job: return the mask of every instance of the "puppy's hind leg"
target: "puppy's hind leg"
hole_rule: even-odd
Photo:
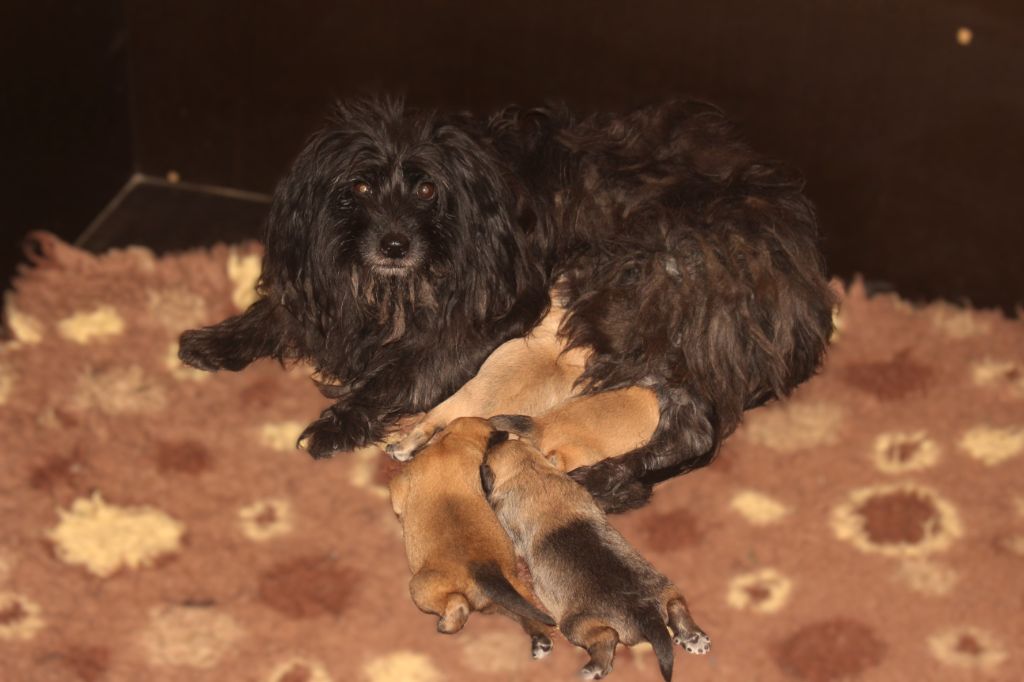
[[[437,629],[439,633],[446,634],[452,634],[461,630],[467,621],[472,609],[465,595],[458,593],[451,593],[447,598],[442,617],[438,620]]]
[[[545,659],[551,652],[554,646],[549,635],[552,628],[536,620],[522,616],[500,606],[495,605],[496,611],[518,622],[531,639],[531,657],[535,660]]]
[[[531,656],[537,660],[547,657],[553,646],[548,635],[556,623],[549,615],[538,609],[522,596],[530,591],[515,577],[506,577],[497,566],[485,564],[471,565],[471,574],[486,598],[492,603],[495,610],[520,623],[525,632],[531,636]]]
[[[553,643],[549,636],[552,628],[536,620],[529,618],[510,614],[519,621],[525,632],[531,636],[531,655],[534,660],[540,660],[547,657],[551,652],[553,648]]]
[[[531,655],[534,660],[540,660],[547,657],[553,649],[553,644],[548,634],[535,634],[531,635]]]
[[[686,652],[693,654],[707,654],[711,647],[711,640],[694,621],[686,605],[685,599],[675,590],[669,590],[666,594],[667,599],[666,606],[669,626],[674,636],[673,641],[683,647]]]
[[[439,616],[437,627],[438,632],[449,634],[457,632],[465,625],[472,608],[466,596],[456,590],[451,580],[445,578],[444,574],[431,570],[423,570],[412,577],[409,587],[414,604],[423,612]]]
[[[591,658],[580,672],[581,677],[586,680],[600,680],[612,672],[615,650],[619,640],[618,632],[598,619],[586,616],[579,616],[564,620],[560,628],[568,640],[577,646],[586,649]]]

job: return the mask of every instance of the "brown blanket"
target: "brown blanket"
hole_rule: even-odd
[[[371,450],[316,463],[294,447],[294,437],[323,403],[302,367],[286,371],[267,361],[238,374],[203,375],[176,363],[174,343],[180,330],[221,319],[248,302],[259,256],[253,245],[157,258],[141,248],[92,256],[45,237],[35,267],[23,273],[4,303],[10,339],[0,351],[0,680],[197,680],[427,682],[470,680],[571,680],[584,655],[561,640],[549,660],[532,662],[522,633],[508,619],[477,617],[458,636],[445,637],[411,603],[399,529],[386,500],[387,460]],[[1024,675],[1024,338],[1024,323],[944,304],[915,308],[891,295],[868,299],[856,285],[846,295],[838,337],[824,371],[787,402],[756,410],[710,468],[660,486],[650,507],[615,520],[626,536],[686,592],[695,615],[715,641],[709,658],[677,657],[677,680],[771,681],[1021,679]],[[611,680],[657,680],[657,667],[649,648],[621,652]]]

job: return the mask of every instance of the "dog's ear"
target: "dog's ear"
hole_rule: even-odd
[[[336,250],[331,247],[339,228],[347,225],[354,206],[354,199],[343,190],[353,168],[352,146],[358,121],[348,120],[344,116],[372,116],[365,108],[372,107],[372,102],[350,111],[338,110],[327,125],[312,135],[275,188],[264,234],[265,252],[260,289],[279,298],[281,303],[309,326],[329,327],[333,320],[319,317],[334,308],[334,302],[322,300],[340,290],[335,279],[339,272]]]
[[[442,155],[450,198],[447,210],[453,215],[461,233],[452,255],[462,265],[463,289],[474,293],[471,312],[477,319],[496,320],[504,317],[525,303],[530,312],[525,325],[532,326],[547,304],[547,288],[539,253],[533,253],[527,234],[537,223],[536,212],[523,204],[525,195],[518,191],[515,177],[492,144],[482,127],[465,118],[440,118],[434,131],[434,140]],[[542,295],[536,304],[533,300],[538,292]]]

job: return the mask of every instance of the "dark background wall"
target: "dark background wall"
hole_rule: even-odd
[[[111,195],[109,177],[137,172],[160,177],[173,170],[189,182],[268,192],[333,97],[368,91],[403,92],[415,104],[481,110],[512,102],[531,104],[555,96],[581,109],[622,109],[678,94],[713,100],[738,120],[756,146],[801,167],[821,212],[826,252],[833,272],[847,277],[858,271],[917,299],[945,297],[1010,308],[1024,298],[1024,8],[1012,0],[866,0],[854,3],[827,0],[557,1],[291,2],[98,0],[69,13],[72,3],[34,3],[3,26],[22,45],[3,64],[22,85],[1,95],[23,127],[22,140],[43,140],[44,158],[15,140],[15,163],[5,162],[4,187],[33,186],[36,192],[18,191],[0,214],[7,249],[26,226],[71,231],[82,228]],[[970,28],[974,39],[965,47],[956,40],[960,27]]]
[[[72,241],[123,185],[133,169],[127,62],[127,32],[121,3],[116,0],[73,2],[66,0],[3,0],[0,4],[0,216],[0,287],[4,286],[21,254],[18,242],[29,229],[48,229]]]

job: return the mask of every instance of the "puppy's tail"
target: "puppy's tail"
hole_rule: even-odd
[[[651,607],[642,612],[638,619],[638,625],[641,633],[651,644],[655,653],[662,676],[666,682],[671,680],[673,670],[674,656],[673,642],[666,625],[656,607]]]
[[[514,588],[496,564],[470,564],[470,573],[474,580],[481,590],[491,601],[509,611],[522,617],[537,621],[549,626],[553,627],[557,624],[551,616],[538,609]]]

